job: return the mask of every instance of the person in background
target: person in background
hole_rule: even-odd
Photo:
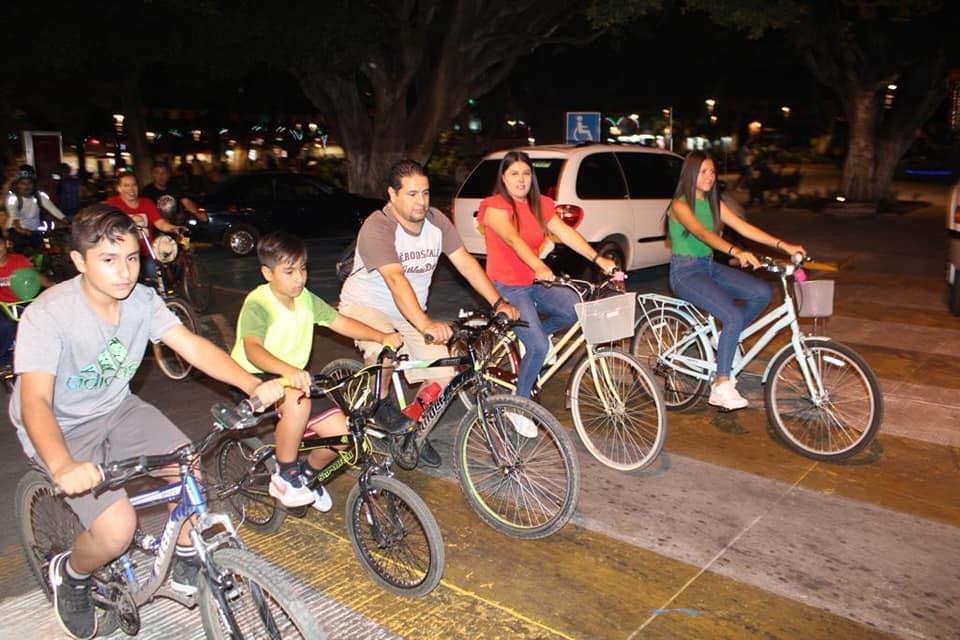
[[[142,189],[141,195],[153,201],[165,218],[172,223],[179,225],[185,224],[190,216],[202,223],[207,221],[206,215],[191,198],[182,193],[178,186],[171,182],[171,174],[169,164],[164,161],[157,161],[153,163],[152,174],[153,181]],[[172,202],[168,210],[162,204],[160,199],[164,196],[171,196]]]
[[[31,165],[21,165],[15,176],[5,201],[7,216],[6,229],[11,233],[10,238],[13,242],[15,251],[21,252],[28,247],[34,251],[39,251],[42,245],[42,232],[47,228],[41,214],[45,212],[59,220],[66,221],[66,217],[46,193],[38,190],[36,186],[36,172]]]

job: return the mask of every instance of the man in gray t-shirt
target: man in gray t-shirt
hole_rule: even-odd
[[[366,219],[358,235],[353,272],[344,283],[340,298],[340,313],[355,318],[385,332],[398,331],[404,336],[404,350],[414,359],[432,360],[448,356],[446,343],[452,335],[452,328],[445,322],[430,317],[425,313],[430,284],[441,254],[445,254],[453,265],[494,310],[503,312],[513,320],[519,317],[517,310],[501,297],[475,258],[465,250],[458,233],[446,216],[429,206],[429,181],[420,165],[412,160],[402,160],[393,166],[388,177],[387,193],[390,201],[382,210],[374,212]],[[437,382],[444,386],[453,376],[452,368],[407,371],[409,382]],[[383,428],[389,429],[403,420],[398,407],[391,401],[380,403],[376,418]],[[441,460],[425,438],[420,458],[424,464],[438,466]],[[366,361],[371,363],[380,351],[380,344],[357,341]],[[425,344],[424,335],[431,335],[434,344]]]

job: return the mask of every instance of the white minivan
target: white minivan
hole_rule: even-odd
[[[948,305],[952,314],[960,316],[960,183],[957,183],[952,190],[948,204],[946,214],[947,246],[946,279],[948,286]]]
[[[600,252],[630,270],[670,263],[670,251],[665,238],[664,214],[675,189],[683,161],[682,157],[670,152],[646,147],[596,144],[538,146],[515,149],[526,153],[531,157],[541,192],[556,201],[558,214]],[[481,257],[486,255],[485,243],[476,221],[480,201],[493,193],[500,161],[508,149],[486,155],[461,185],[454,202],[454,221],[468,251]],[[571,262],[572,251],[547,243],[541,254],[553,268],[560,264],[565,272],[575,273],[587,265],[578,257]]]

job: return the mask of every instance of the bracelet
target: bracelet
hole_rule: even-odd
[[[597,260],[601,257],[601,253],[600,255],[599,252],[592,258],[591,263],[595,265],[597,264]]]
[[[782,240],[778,240],[775,246],[778,250],[782,250],[781,243],[782,245]]]
[[[505,298],[501,295],[491,306],[492,310],[495,311],[499,308],[498,307],[507,302]]]
[[[731,244],[729,249],[727,253],[732,257],[736,257],[736,254],[734,253],[735,245]]]

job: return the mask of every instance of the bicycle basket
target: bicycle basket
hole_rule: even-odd
[[[799,317],[815,318],[820,317],[830,317],[833,313],[834,280],[812,280],[801,282],[794,282],[796,301]]]
[[[619,295],[576,304],[575,309],[583,330],[584,335],[591,344],[600,344],[622,339],[633,335],[636,305],[636,296],[631,293]]]

